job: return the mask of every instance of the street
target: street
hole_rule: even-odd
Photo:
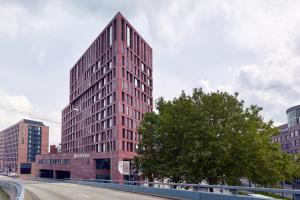
[[[147,200],[158,199],[164,199],[160,198],[125,192],[113,190],[94,187],[79,185],[67,183],[51,183],[32,181],[23,181],[26,189],[25,196],[25,200],[39,200],[37,199],[47,200],[47,199],[51,200],[56,199],[54,200],[79,199],[83,199],[92,200],[101,199],[112,200],[123,199],[134,200],[143,199]]]
[[[81,200],[101,200],[99,199],[108,200],[136,200],[143,199],[147,200],[162,199],[166,198],[161,198],[150,196],[119,191],[113,190],[94,187],[73,184],[65,183],[53,183],[34,181],[22,181],[24,184],[26,190],[25,195],[25,200],[54,200],[52,199],[59,200],[76,200],[74,199]]]
[[[0,176],[0,179],[7,180],[16,180],[24,184],[25,190],[25,200],[138,200],[142,199],[147,200],[167,199],[168,198],[163,198],[152,196],[145,195],[126,192],[96,187],[87,186],[68,183],[60,182],[46,182],[26,180],[8,178],[10,177]]]

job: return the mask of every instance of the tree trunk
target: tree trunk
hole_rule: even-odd
[[[148,178],[148,182],[154,182],[154,180],[153,176],[149,176]],[[149,184],[149,187],[153,187],[153,184]]]

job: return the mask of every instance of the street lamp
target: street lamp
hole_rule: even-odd
[[[107,139],[109,144],[110,158],[110,180],[112,180],[112,142],[109,137],[108,133],[106,132]],[[103,131],[104,131],[104,129],[101,123],[101,121],[100,121],[96,118],[94,116],[90,115],[90,117],[94,119],[100,126]],[[79,110],[78,108],[74,108],[73,111],[79,112],[87,115],[89,114],[84,111]]]

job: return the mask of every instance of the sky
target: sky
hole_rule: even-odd
[[[93,0],[53,0],[49,1],[29,0],[24,1],[10,0],[0,0],[0,131],[24,118],[35,119],[45,119],[44,123],[50,127],[50,144],[59,144],[61,132],[60,126],[61,110],[68,104],[69,84],[69,70],[106,25],[115,15],[119,11],[123,14],[150,45],[153,49],[153,61],[154,95],[155,99],[162,96],[166,99],[171,99],[177,96],[184,90],[189,93],[196,87],[201,87],[207,92],[219,90],[232,93],[239,92],[239,98],[245,101],[246,105],[255,104],[264,108],[262,114],[265,120],[273,120],[276,126],[286,122],[285,112],[287,108],[300,104],[300,0],[202,0]]]

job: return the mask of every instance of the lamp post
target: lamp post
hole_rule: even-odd
[[[112,142],[109,137],[108,133],[106,132],[107,139],[109,144],[110,158],[110,180],[112,180]],[[100,126],[103,131],[104,131],[104,129],[101,123],[101,121],[100,121],[96,118],[94,116],[90,115],[91,119],[92,117],[94,121],[95,120]],[[79,110],[78,108],[74,108],[73,111],[74,111],[88,115],[89,115],[89,114],[84,111]]]

